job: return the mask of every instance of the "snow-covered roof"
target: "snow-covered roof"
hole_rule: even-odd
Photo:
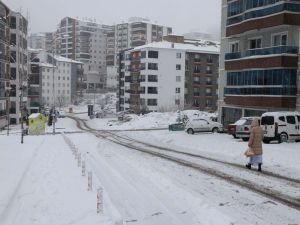
[[[182,50],[188,52],[195,52],[208,53],[212,53],[219,54],[220,52],[220,46],[218,45],[206,43],[199,43],[198,45],[192,44],[175,43],[164,41],[162,42],[155,42],[145,45],[137,47],[130,51],[132,51],[139,50],[147,48],[167,49],[171,49]]]
[[[39,66],[44,67],[52,68],[56,66],[51,65],[53,64],[45,63],[41,62],[40,64],[39,62]]]
[[[40,113],[34,113],[30,115],[29,118],[30,119],[34,119],[41,115]]]
[[[54,57],[57,61],[70,63],[83,64],[82,62],[74,60],[67,58],[57,55],[54,56]]]

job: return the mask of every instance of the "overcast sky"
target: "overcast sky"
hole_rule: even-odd
[[[173,27],[173,33],[180,34],[195,31],[214,34],[219,33],[220,27],[221,0],[144,0],[3,0],[7,6],[16,11],[20,11],[26,16],[28,11],[29,19],[29,31],[32,33],[39,32],[54,31],[62,18],[66,16],[77,17],[80,19],[85,18],[89,18],[96,19],[97,22],[109,25],[116,24],[127,21],[128,17],[136,16],[149,18],[153,22]]]

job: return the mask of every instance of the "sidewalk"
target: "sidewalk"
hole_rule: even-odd
[[[61,135],[29,136],[25,136],[23,145],[20,144],[19,135],[12,135],[8,136],[0,135],[0,141],[1,145],[0,152],[0,217],[1,225],[16,224],[28,225],[39,224],[48,225],[71,224],[86,225],[113,224],[107,216],[96,213],[96,192],[87,192],[87,178],[81,176],[81,172],[69,148]]]

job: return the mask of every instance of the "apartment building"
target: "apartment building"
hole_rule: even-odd
[[[118,61],[117,57],[119,52],[126,49],[141,46],[149,43],[162,41],[164,36],[172,33],[172,28],[170,27],[160,25],[153,23],[149,20],[144,18],[136,17],[131,17],[127,23],[123,23],[115,25],[116,26],[111,26],[111,31],[107,35],[107,65],[110,66],[118,65]]]
[[[172,33],[172,28],[156,24],[147,19],[138,17],[132,17],[125,23],[118,24],[114,26],[111,26],[111,31],[107,33],[107,57],[106,55],[108,69],[107,72],[108,72],[107,76],[108,78],[107,87],[110,89],[114,89],[115,79],[118,77],[118,72],[119,60],[118,58],[119,52],[129,48],[132,48],[143,45],[153,42],[158,42],[163,40],[163,36],[165,36]]]
[[[2,129],[8,124],[9,104],[9,98],[10,78],[10,53],[9,49],[10,41],[10,10],[1,0],[0,2],[0,129]]]
[[[26,18],[20,13],[10,11],[10,54],[11,52],[10,61],[10,124],[18,124],[21,120],[21,116],[26,117],[27,115],[27,104],[28,82],[29,77],[28,74],[28,66],[27,57],[28,59],[27,32],[28,22]]]
[[[109,26],[99,24],[91,20],[81,20],[69,17],[65,17],[60,23],[57,30],[55,40],[55,47],[57,54],[67,58],[82,62],[84,65],[84,74],[87,91],[93,91],[105,88],[106,80],[106,33],[110,30]],[[95,76],[98,78],[95,80]]]
[[[71,59],[56,55],[50,54],[45,52],[41,52],[38,56],[38,62],[39,69],[40,79],[40,101],[39,105],[44,106],[44,105],[61,107],[66,106],[75,102],[77,98],[78,92],[78,86],[79,80],[81,76],[82,71],[83,63]]]
[[[164,41],[165,42],[155,42],[128,50],[122,51],[120,55],[119,105],[118,110],[122,111],[131,109],[137,113],[149,111],[170,111],[180,109],[191,108],[209,111],[216,110],[217,94],[218,61],[219,49],[219,45],[210,42],[206,42],[195,44],[181,42],[177,43]],[[183,40],[183,37],[180,38],[176,40]]]
[[[300,111],[300,99],[299,64],[299,47],[300,1],[266,0],[222,0],[222,36],[220,70],[220,85],[219,118],[225,125],[235,121],[242,116],[260,116],[263,112],[270,111],[283,111],[296,110]]]

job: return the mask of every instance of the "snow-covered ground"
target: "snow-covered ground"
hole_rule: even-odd
[[[298,211],[262,196],[218,179],[179,165],[123,147],[87,133],[69,133],[69,131],[79,131],[74,121],[68,118],[58,119],[56,126],[58,132],[66,132],[65,137],[72,142],[86,163],[86,170],[93,172],[93,191],[87,191],[87,177],[81,177],[81,170],[64,138],[64,134],[36,136],[25,136],[23,145],[20,144],[20,136],[16,126],[12,135],[6,137],[5,132],[0,133],[0,225],[54,224],[58,225],[71,224],[79,225],[94,224],[108,225],[113,224],[163,225],[207,224],[226,225],[239,224],[243,225],[292,224],[300,224],[300,215]],[[90,120],[86,114],[74,114],[87,120],[88,124],[98,130],[119,130],[118,134],[123,135],[154,144],[178,149],[182,151],[200,154],[234,163],[245,164],[247,159],[243,156],[247,143],[225,134],[204,133],[189,135],[182,131],[172,132],[167,130],[133,131],[148,128],[165,128],[176,120],[177,113],[152,113],[141,116],[132,116],[132,120],[128,122],[120,122],[115,118],[96,119]],[[264,145],[264,164],[263,169],[294,178],[300,179],[300,143],[288,143]],[[104,213],[96,214],[96,191],[99,187],[103,188],[103,198]],[[84,107],[74,107],[75,112],[87,112]],[[51,126],[48,131],[52,131]]]

